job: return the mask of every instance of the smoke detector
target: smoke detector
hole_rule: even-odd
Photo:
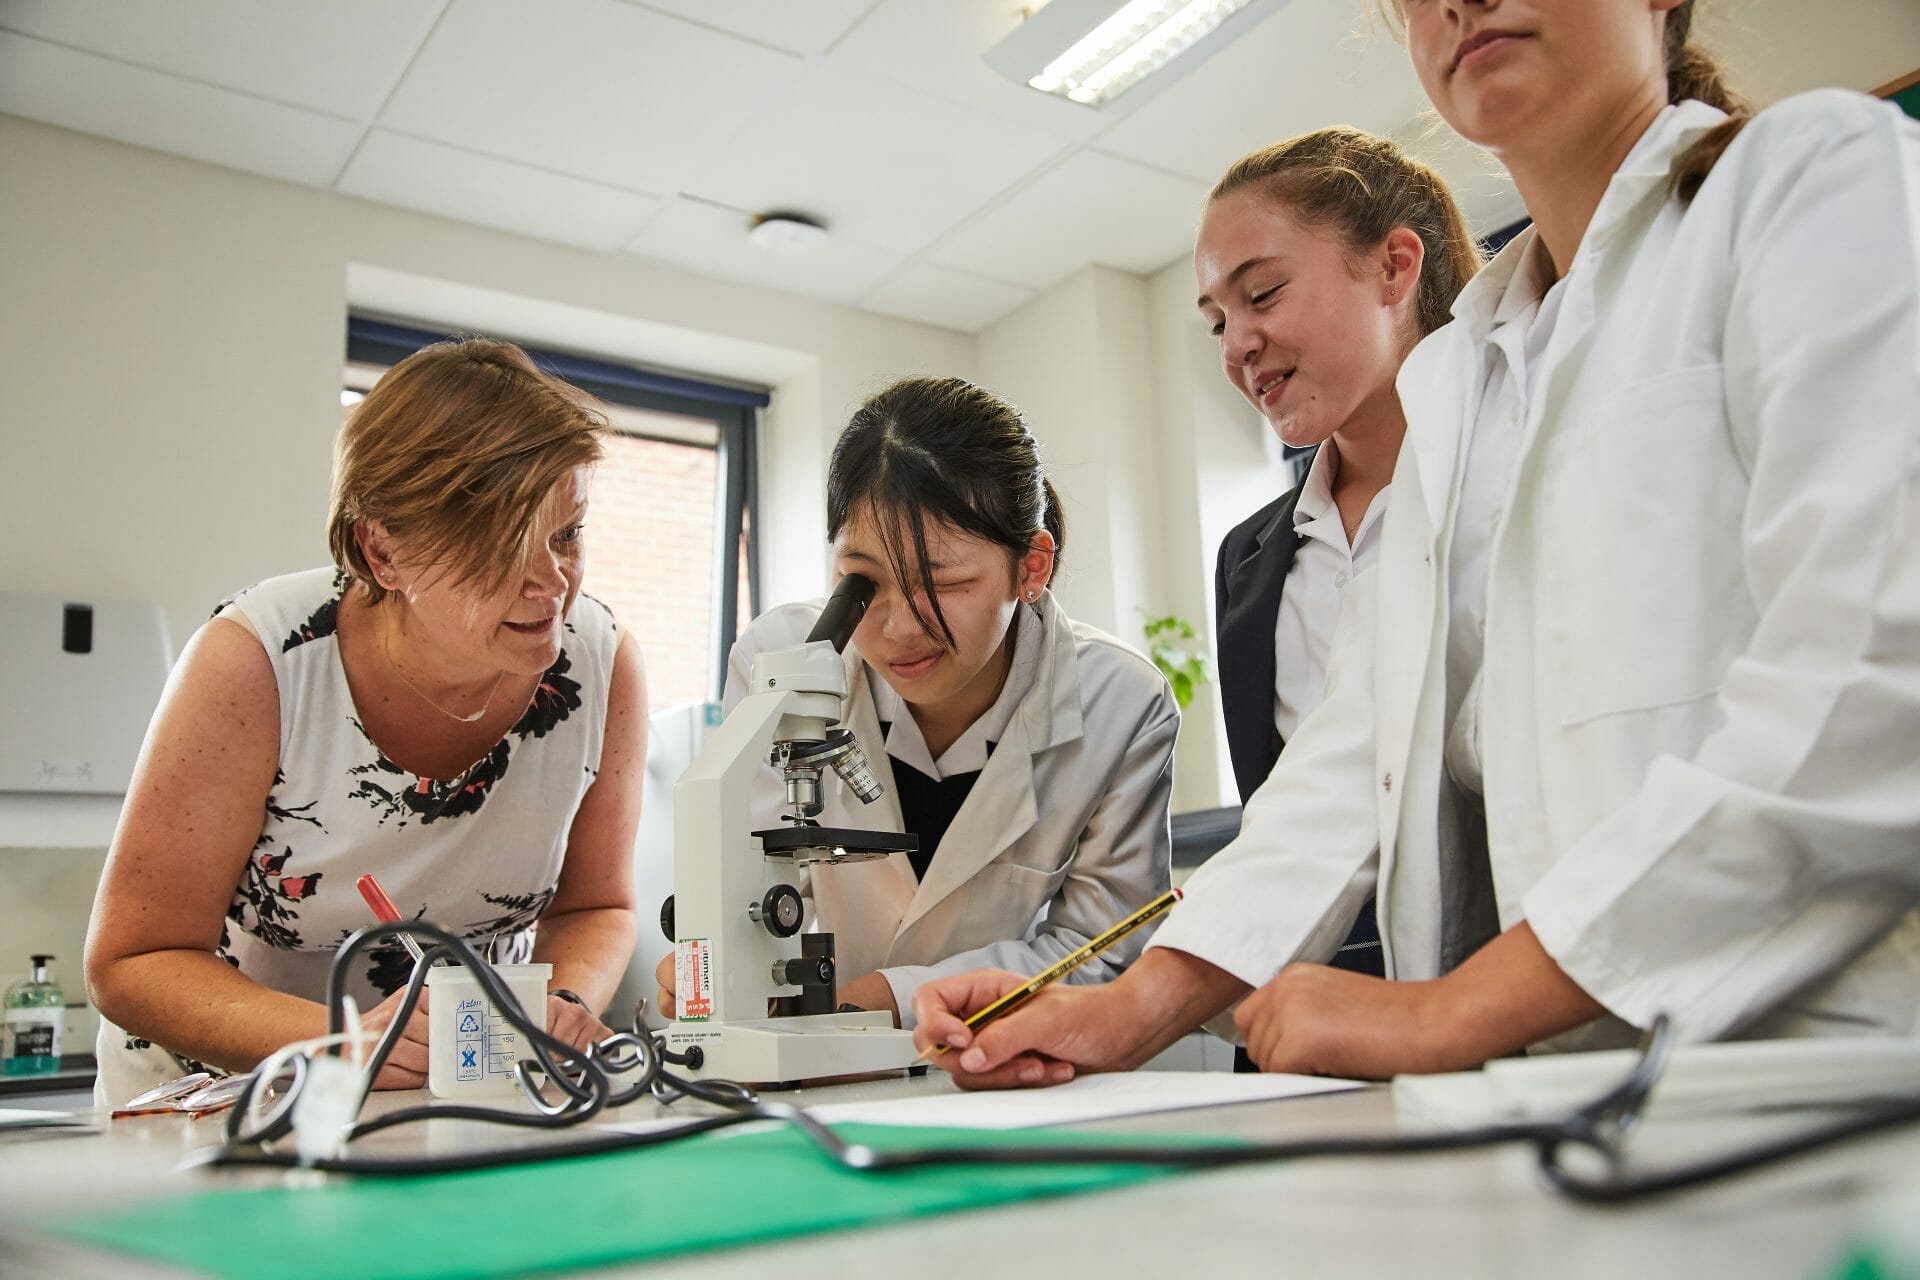
[[[825,242],[827,235],[825,226],[814,218],[797,213],[775,212],[756,216],[747,234],[748,241],[760,249],[783,256],[796,256],[811,252]]]

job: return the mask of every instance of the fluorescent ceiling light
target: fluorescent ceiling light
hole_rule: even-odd
[[[1110,102],[1211,34],[1252,0],[1131,0],[1025,82],[1032,87],[1094,107]]]

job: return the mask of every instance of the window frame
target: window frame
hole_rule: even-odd
[[[550,349],[504,337],[524,349],[539,368],[604,401],[635,408],[696,418],[716,424],[716,477],[711,700],[721,700],[731,648],[738,631],[743,602],[749,619],[759,613],[761,586],[757,508],[759,412],[771,401],[767,390],[718,383]],[[423,347],[461,335],[360,315],[348,315],[345,362],[390,367]],[[615,427],[621,435],[689,444],[687,440]],[[745,555],[747,600],[739,600],[740,556]]]

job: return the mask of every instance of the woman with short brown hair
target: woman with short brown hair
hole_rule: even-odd
[[[508,344],[473,338],[428,347],[392,368],[358,407],[339,435],[330,534],[335,566],[271,579],[237,593],[187,645],[148,733],[98,894],[87,949],[88,989],[102,1016],[99,1096],[116,1103],[183,1068],[249,1069],[281,1045],[325,1031],[325,977],[340,942],[373,919],[354,886],[360,874],[375,873],[404,916],[435,921],[503,961],[551,962],[555,989],[545,1014],[550,1031],[579,1046],[606,1033],[590,1012],[609,999],[633,945],[631,857],[645,753],[645,684],[637,647],[599,603],[580,594],[587,483],[605,421],[582,397]],[[371,949],[347,985],[376,1031],[393,1018],[411,963],[396,945]],[[375,1084],[413,1088],[427,1072],[424,1001]]]

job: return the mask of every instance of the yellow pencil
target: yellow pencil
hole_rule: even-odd
[[[1182,891],[1175,887],[1088,942],[1041,973],[966,1018],[967,1029],[975,1031],[1016,1008],[1051,983],[1066,975],[1109,946],[1164,913],[1183,897]],[[921,1053],[917,1063],[948,1052],[950,1047],[944,1043]]]

